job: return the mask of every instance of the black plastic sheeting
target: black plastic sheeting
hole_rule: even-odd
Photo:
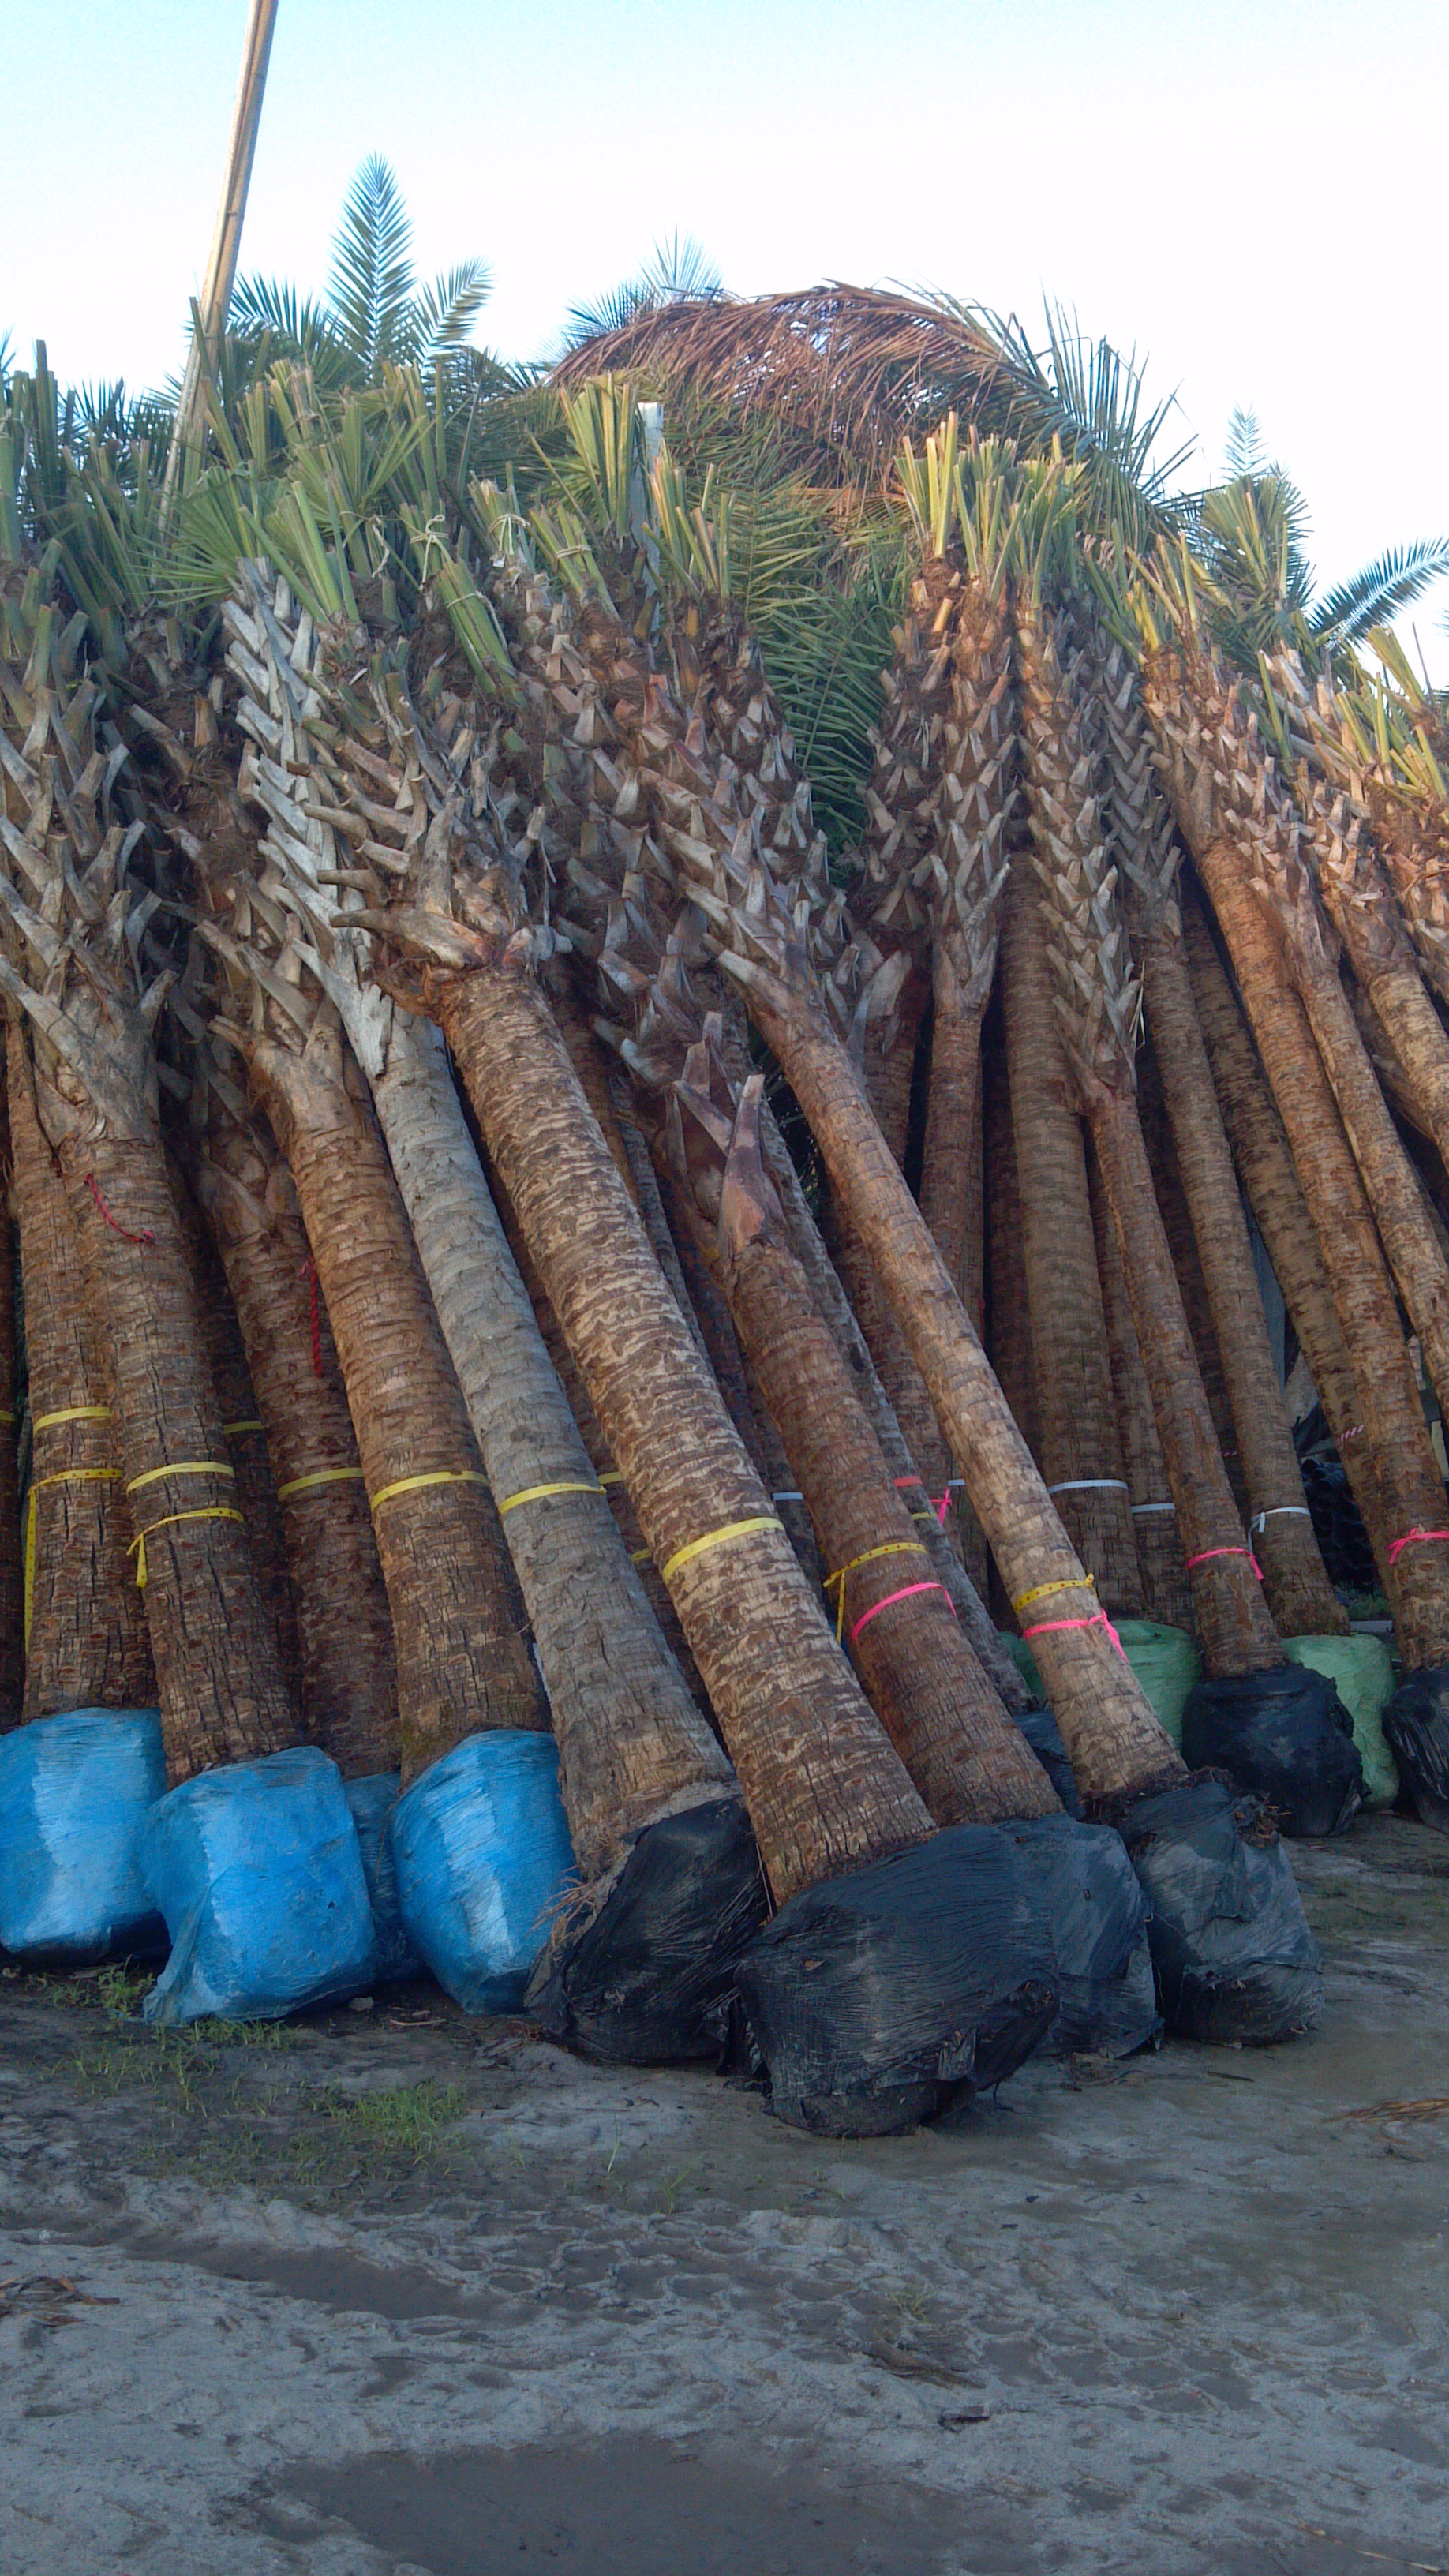
[[[1163,2014],[1170,2035],[1213,2043],[1274,2044],[1315,2026],[1323,2005],[1320,1955],[1306,1920],[1286,1852],[1255,1800],[1238,1798],[1222,1782],[1198,1779],[1140,1801],[1120,1819],[1120,1831],[1152,1910],[1149,1936]]]
[[[1064,1816],[1009,1822],[995,1828],[1013,1841],[1027,1862],[1048,1921],[1060,2007],[1041,2044],[1041,2054],[1052,2058],[1081,2053],[1122,2057],[1157,2042],[1162,2032],[1149,1939],[1149,1905],[1120,1835],[1108,1826],[1082,1824]]]
[[[1362,1806],[1366,1793],[1361,1761],[1352,1737],[1352,1724],[1330,1677],[1306,1667],[1287,1664],[1271,1670],[1199,1682],[1189,1695],[1184,1712],[1181,1749],[1189,1767],[1222,1769],[1269,1805],[1280,1831],[1293,1836],[1325,1836],[1344,1830]]]
[[[1433,1667],[1410,1673],[1382,1711],[1382,1729],[1399,1771],[1401,1781],[1422,1823],[1442,1833],[1449,1833],[1449,1667]]]
[[[793,2125],[826,2136],[894,2134],[931,2119],[1012,2075],[1042,2039],[1059,2009],[1051,1930],[1042,1892],[1043,1873],[1008,1834],[990,1826],[944,1828],[922,1844],[843,1874],[790,1900],[739,1962],[738,1988],[749,2044],[745,2061],[765,2079],[775,2114]]]
[[[768,1900],[754,1839],[742,1801],[726,1796],[656,1821],[638,1834],[600,1909],[575,1933],[566,1920],[538,1963],[528,1990],[527,2006],[550,2035],[589,2057],[627,2063],[673,2063],[723,2055],[737,1960],[768,1919]]]
[[[1021,1733],[1047,1776],[1067,1816],[1080,1819],[1083,1812],[1079,1791],[1066,1749],[1053,1713],[1049,1707],[1039,1707],[1013,1715],[1012,1721]]]

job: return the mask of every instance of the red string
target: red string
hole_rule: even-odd
[[[146,1229],[138,1233],[131,1233],[119,1223],[110,1209],[93,1172],[86,1175],[86,1184],[105,1224],[124,1241],[134,1246],[154,1246],[155,1238],[153,1231]]]
[[[923,1581],[892,1593],[868,1608],[854,1623],[849,1632],[849,1642],[853,1644],[864,1626],[885,1609],[908,1598],[933,1591],[946,1593],[946,1587],[938,1581]],[[954,1602],[951,1607],[955,1616]]]
[[[318,1274],[315,1261],[309,1257],[306,1268],[309,1290],[309,1311],[312,1365],[315,1377],[321,1379],[324,1374],[322,1352]]]
[[[1104,1628],[1113,1646],[1125,1662],[1129,1660],[1118,1633],[1104,1610],[1100,1610],[1088,1618],[1041,1623],[1021,1633],[1025,1642],[1040,1634],[1089,1629],[1100,1626]]]
[[[1449,1542],[1449,1530],[1428,1530],[1415,1527],[1391,1543],[1388,1552],[1388,1561],[1391,1566],[1403,1550],[1415,1543]]]
[[[1219,1547],[1200,1552],[1186,1560],[1186,1570],[1190,1571],[1195,1567],[1211,1559],[1229,1556],[1247,1556],[1255,1577],[1261,1583],[1264,1579],[1262,1570],[1250,1548],[1244,1547]]]

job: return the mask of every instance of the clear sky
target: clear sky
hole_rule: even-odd
[[[479,336],[512,358],[546,350],[569,303],[604,294],[675,229],[698,236],[733,289],[750,294],[831,277],[934,285],[1036,321],[1046,293],[1145,361],[1152,391],[1173,392],[1214,468],[1234,402],[1257,409],[1268,445],[1309,497],[1314,562],[1328,583],[1392,542],[1449,528],[1443,457],[1449,365],[1439,289],[1449,45],[1447,0],[963,0],[921,11],[858,0],[590,0],[511,8],[449,0],[281,0],[241,264],[318,291],[348,178],[370,150],[391,160],[412,213],[424,273],[476,252],[491,263],[495,290]],[[0,322],[22,362],[40,334],[62,378],[156,383],[180,365],[187,312],[209,245],[247,14],[246,0],[10,0],[5,15],[5,185],[0,213]],[[1433,677],[1449,682],[1449,584],[1414,613]]]

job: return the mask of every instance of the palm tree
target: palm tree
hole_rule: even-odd
[[[1105,734],[1105,807],[1127,920],[1142,979],[1146,1018],[1182,1190],[1186,1196],[1245,1483],[1256,1553],[1262,1562],[1268,1603],[1281,1634],[1334,1633],[1347,1624],[1319,1556],[1272,1355],[1242,1207],[1183,953],[1181,917],[1175,901],[1180,845],[1156,780],[1151,743],[1130,659],[1093,621],[1087,633],[1091,676]]]
[[[137,1572],[143,1582],[169,1774],[174,1784],[211,1765],[265,1754],[295,1742],[298,1727],[247,1548],[218,1403],[196,1331],[191,1278],[160,1137],[151,1031],[168,979],[141,980],[139,946],[153,902],[127,881],[128,835],[104,808],[108,763],[98,744],[99,688],[74,667],[75,626],[64,634],[35,574],[9,606],[5,679],[8,778],[28,819],[25,864],[33,903],[5,873],[0,888],[20,962],[0,959],[0,984],[28,1023],[38,1111],[64,1177],[91,1316],[106,1319],[117,1454],[133,1510]]]
[[[612,332],[622,330],[641,316],[657,314],[668,307],[715,303],[723,293],[721,275],[698,239],[676,232],[666,241],[657,241],[638,272],[593,305],[570,305],[560,341],[559,358]]]
[[[324,300],[311,303],[294,286],[254,277],[236,282],[228,318],[229,334],[264,349],[268,358],[291,358],[309,367],[323,392],[380,384],[387,365],[414,366],[427,376],[439,365],[462,371],[482,392],[509,381],[503,368],[469,345],[472,328],[488,297],[491,276],[484,262],[470,257],[426,285],[418,282],[411,256],[412,226],[391,168],[375,154],[362,163],[350,186],[332,252],[332,273]]]
[[[1376,1221],[1384,1203],[1372,1206],[1301,996],[1287,970],[1279,927],[1261,904],[1245,865],[1245,848],[1254,848],[1254,873],[1272,862],[1255,854],[1262,834],[1281,835],[1278,854],[1285,859],[1294,846],[1294,819],[1262,753],[1243,740],[1248,808],[1240,814],[1244,841],[1228,838],[1230,808],[1217,786],[1225,745],[1211,718],[1227,708],[1200,677],[1188,639],[1169,640],[1150,602],[1137,600],[1146,640],[1141,668],[1144,701],[1166,760],[1165,778],[1179,825],[1220,923],[1332,1288],[1355,1391],[1354,1418],[1371,1448],[1393,1538],[1438,1526],[1442,1493]],[[1449,1590],[1430,1550],[1416,1544],[1399,1553],[1384,1575],[1406,1663],[1434,1665],[1449,1659]],[[1331,1044],[1339,1013],[1329,1002],[1323,1014]],[[1415,1205],[1411,1228],[1417,1240],[1425,1224]],[[1252,800],[1259,791],[1263,799],[1261,832]],[[1370,1071],[1380,1118],[1388,1117]]]
[[[1157,1204],[1135,1104],[1135,1058],[1140,1002],[1105,842],[1087,728],[1092,722],[1086,658],[1064,613],[1042,606],[1040,563],[1019,607],[1018,634],[1025,726],[1025,762],[1036,868],[1046,908],[1045,934],[1066,1059],[1092,1138],[1122,1258],[1208,1668],[1218,1674],[1268,1669],[1284,1661],[1231,1494]]]
[[[17,1014],[7,1032],[8,1121],[25,1316],[31,1456],[24,1539],[24,1695],[13,1708],[23,1722],[68,1709],[91,1707],[140,1708],[152,1705],[155,1683],[142,1600],[128,1555],[132,1532],[122,1488],[103,1345],[78,1286],[79,1257],[65,1186],[36,1115],[29,1049]]]

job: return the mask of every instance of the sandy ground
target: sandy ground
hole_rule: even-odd
[[[1366,2576],[1368,2568],[1449,2570],[1448,2114],[1449,1988],[1449,1844],[1401,1821],[1377,1821],[1293,1856],[1328,1959],[1329,2018],[1321,2035],[1266,2055],[1173,2048],[1129,2064],[1031,2068],[955,2127],[845,2147],[792,2134],[710,2075],[595,2070],[549,2049],[516,2023],[463,2021],[424,1987],[273,2033],[161,2036],[124,2019],[115,1982],[0,1975],[0,2558],[2,2576],[482,2576],[544,2568],[626,2576],[1027,2576],[1033,2570],[1139,2570],[1154,2576]]]

